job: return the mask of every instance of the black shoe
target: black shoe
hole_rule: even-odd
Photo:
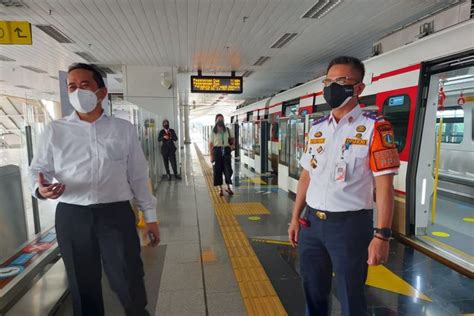
[[[180,175],[175,174],[175,178],[178,180],[181,180],[182,179]]]
[[[171,175],[169,173],[168,175],[168,180],[171,181],[172,179]]]

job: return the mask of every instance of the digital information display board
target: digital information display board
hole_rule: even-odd
[[[218,76],[191,76],[191,93],[220,93],[239,94],[243,92],[243,77]]]

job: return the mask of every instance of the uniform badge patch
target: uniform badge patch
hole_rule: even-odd
[[[356,127],[356,131],[360,133],[365,132],[366,130],[366,129],[365,125],[360,125]]]
[[[315,133],[314,136],[316,138],[322,137],[322,133],[323,132],[319,131]]]
[[[317,160],[313,157],[315,156],[313,156],[310,162],[311,167],[314,169],[318,168],[317,167]]]
[[[317,152],[320,153],[323,151],[323,147],[321,146],[320,145],[317,149]]]
[[[382,143],[383,146],[387,148],[395,148],[396,146],[395,142],[394,141],[394,133],[392,128],[390,124],[384,124],[377,127],[378,132],[379,132]]]
[[[378,151],[373,153],[377,171],[380,171],[385,169],[398,168],[400,164],[398,153],[396,149],[392,148],[393,149],[387,149]]]
[[[362,134],[361,133],[357,133],[355,136],[355,138],[360,139],[362,138]]]

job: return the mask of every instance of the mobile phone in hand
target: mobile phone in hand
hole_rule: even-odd
[[[148,232],[148,236],[150,243],[151,246],[155,246],[156,244],[156,239],[154,234],[150,231]]]

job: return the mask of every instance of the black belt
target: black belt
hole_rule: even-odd
[[[130,206],[130,202],[128,201],[117,201],[119,202],[103,203],[87,205],[87,207],[94,208],[104,208],[122,206]]]
[[[317,218],[321,220],[342,220],[353,216],[357,216],[361,215],[366,214],[373,211],[372,209],[363,209],[355,211],[333,212],[324,211],[320,210],[314,209],[308,206],[308,211]]]

